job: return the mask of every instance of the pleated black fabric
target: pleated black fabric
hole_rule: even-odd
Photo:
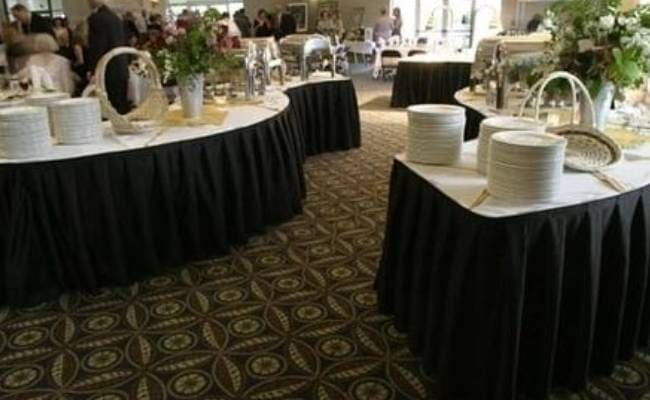
[[[170,267],[227,253],[232,245],[243,243],[252,234],[262,232],[265,226],[282,222],[301,212],[302,199],[305,192],[303,169],[303,140],[288,110],[273,119],[241,130],[195,140],[144,149],[62,161],[0,166],[0,273],[0,303],[15,305],[33,304],[63,292],[76,290],[93,291],[107,285],[122,285]]]
[[[471,70],[471,63],[427,63],[403,62],[398,65],[398,70],[394,80],[391,107],[406,107],[416,104],[436,103],[455,104],[454,96],[456,92],[469,85]]]
[[[461,104],[458,105],[465,107],[467,119],[465,133],[465,140],[472,140],[478,138],[480,132],[480,128],[481,122],[485,119],[484,115],[469,107],[466,107]]]
[[[267,227],[283,222],[301,212],[303,199],[306,193],[303,168],[306,155],[360,146],[359,112],[354,87],[350,80],[306,84],[289,91],[291,106],[273,119],[245,128],[200,139],[137,150],[62,161],[0,166],[0,305],[24,306],[38,303],[69,291],[95,291],[105,286],[123,285],[186,263],[227,254],[233,245],[241,244]]]
[[[424,357],[427,368],[437,374],[440,400],[510,400],[521,394],[531,399],[546,399],[551,387],[565,387],[576,390],[583,389],[592,376],[610,374],[617,360],[629,360],[637,348],[647,346],[650,323],[650,297],[648,293],[650,258],[650,187],[614,198],[556,210],[500,219],[483,218],[466,210],[397,161],[393,168],[385,247],[376,284],[382,313],[395,314],[398,328],[408,333],[411,350]]]
[[[292,109],[300,130],[305,134],[306,154],[312,156],[335,151],[342,151],[361,147],[361,132],[359,111],[355,89],[352,80],[342,80],[340,81],[326,81],[321,83],[302,86],[288,90],[287,94],[291,101]]]

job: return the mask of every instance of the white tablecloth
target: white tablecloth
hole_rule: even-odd
[[[20,58],[16,60],[17,69],[20,70],[33,66],[41,68],[47,72],[52,80],[56,89],[71,94],[74,92],[75,87],[74,74],[72,71],[70,61],[64,57],[51,53],[39,53]]]
[[[617,196],[619,193],[589,173],[580,173],[566,170],[563,180],[561,194],[556,200],[546,203],[519,203],[490,197],[480,206],[472,210],[476,214],[487,217],[496,218],[525,214],[576,205]],[[406,162],[404,155],[399,155],[395,158],[403,163],[413,171],[461,206],[469,209],[479,195],[487,187],[487,178],[476,171],[477,145],[476,141],[464,143],[461,161],[455,166],[431,166]],[[632,191],[650,184],[650,144],[636,150],[625,153],[625,161],[613,167],[606,170],[608,174],[616,178],[628,186]]]
[[[433,64],[438,63],[473,63],[475,59],[475,55],[472,53],[462,52],[464,53],[440,51],[432,53],[421,54],[417,54],[410,57],[408,55],[411,50],[420,50],[427,51],[427,48],[423,47],[388,47],[380,50],[377,55],[373,72],[374,76],[378,76],[382,68],[382,62],[381,51],[390,50],[398,51],[403,56],[399,63],[407,62],[418,63],[429,63]]]
[[[193,127],[165,127],[162,131],[154,132],[148,134],[128,135],[117,135],[113,134],[110,123],[105,123],[105,135],[99,143],[87,145],[55,145],[46,156],[27,159],[0,159],[0,164],[15,164],[45,161],[52,161],[78,158],[122,151],[131,150],[177,142],[196,139],[217,134],[222,134],[234,130],[256,124],[274,117],[286,109],[289,105],[289,98],[281,92],[270,92],[265,99],[264,104],[257,106],[246,106],[226,107],[228,114],[223,124],[219,126],[208,125]]]
[[[228,116],[221,126],[176,127],[164,128],[163,133],[158,136],[154,133],[150,134],[128,135],[113,135],[110,123],[105,123],[105,135],[100,143],[89,145],[55,145],[49,153],[42,157],[26,159],[0,159],[0,164],[16,164],[43,161],[51,161],[77,158],[141,148],[194,139],[216,134],[220,134],[255,124],[271,118],[283,111],[289,106],[289,99],[283,92],[290,89],[312,84],[335,80],[347,80],[351,78],[340,76],[332,79],[330,73],[318,72],[311,75],[308,81],[293,80],[285,82],[284,86],[277,86],[268,91],[262,104],[258,106],[224,106],[228,111]]]
[[[420,54],[405,58],[399,62],[408,63],[428,63],[432,64],[447,63],[467,63],[472,64],[474,61],[474,54],[462,52],[464,53],[452,52],[454,53],[434,53]]]
[[[375,43],[371,41],[345,41],[344,44],[349,48],[349,52],[351,53],[365,55],[372,55],[376,47]]]

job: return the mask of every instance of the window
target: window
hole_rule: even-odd
[[[502,0],[392,0],[392,6],[401,8],[403,19],[403,28],[402,33],[404,37],[437,36],[444,34],[448,36],[462,38],[468,43],[472,30],[472,22],[474,18],[475,36],[485,36],[481,31],[499,27]]]
[[[210,8],[217,9],[220,13],[228,12],[231,16],[238,10],[244,7],[243,0],[169,0],[169,10],[172,15],[177,15],[181,14],[183,10],[188,9],[195,11],[204,12]]]
[[[35,12],[50,18],[64,16],[62,0],[4,0],[5,11],[9,16],[10,12],[10,9],[15,5],[19,3],[23,4],[29,8],[33,12]]]

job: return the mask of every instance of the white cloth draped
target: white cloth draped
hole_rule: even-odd
[[[559,197],[550,202],[532,203],[522,203],[490,197],[480,206],[471,211],[484,217],[499,218],[561,208],[613,197],[621,194],[591,174],[566,170],[564,174]],[[413,171],[461,206],[469,209],[480,194],[487,186],[487,178],[476,171],[477,147],[477,141],[472,141],[464,144],[461,160],[454,166],[434,166],[410,163],[405,160],[405,156],[401,155],[395,157]],[[650,184],[650,144],[633,151],[625,152],[625,160],[619,164],[607,169],[606,173],[623,183],[631,190],[639,189]]]
[[[38,71],[43,71],[47,73],[54,87],[53,89],[71,94],[75,91],[75,78],[71,68],[70,61],[66,58],[53,53],[38,53],[18,58],[15,62],[20,75],[22,74],[31,78],[30,71],[34,71],[34,68],[30,69],[30,67],[36,67]]]

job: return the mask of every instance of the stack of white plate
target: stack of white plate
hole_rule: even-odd
[[[552,200],[559,194],[563,175],[565,154],[567,144],[567,140],[556,135],[533,132],[501,132],[493,135],[490,144],[490,153],[488,165],[488,191],[492,197],[509,200],[532,202],[543,202]]]
[[[13,107],[0,109],[0,157],[13,159],[30,158],[46,155],[52,147],[47,111],[44,107],[36,107],[26,106],[24,107]]]
[[[54,135],[59,143],[75,145],[78,144],[89,144],[99,142],[103,135],[103,127],[101,117],[100,102],[95,98],[77,98],[64,100],[53,103],[49,106],[50,118]]]
[[[491,136],[496,133],[506,131],[527,131],[541,133],[545,132],[546,126],[544,123],[530,118],[510,117],[491,117],[482,121],[480,128],[480,132],[478,144],[477,165],[478,172],[484,175],[487,173],[488,153]]]
[[[25,100],[27,104],[31,106],[42,107],[46,107],[53,103],[70,97],[68,93],[60,92],[46,92],[42,93],[35,93],[28,96]]]
[[[416,105],[408,108],[409,128],[407,146],[407,159],[411,162],[427,164],[447,165],[456,163],[460,158],[466,122],[465,109],[461,107],[448,105]]]

